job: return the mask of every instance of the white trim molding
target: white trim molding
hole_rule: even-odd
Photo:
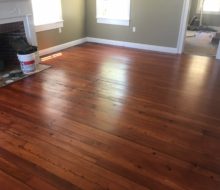
[[[97,18],[97,23],[102,24],[118,25],[125,26],[129,26],[130,20],[126,20],[114,19],[101,18]]]
[[[179,30],[179,35],[177,45],[177,52],[178,54],[182,54],[184,47],[184,45],[186,33],[188,21],[189,13],[191,5],[191,0],[184,0],[183,4],[183,8],[182,12],[180,25]]]
[[[68,42],[64,44],[59,45],[45,49],[39,51],[39,55],[42,56],[57,52],[71,47],[81,44],[85,43],[87,41],[86,38],[81,38],[83,39],[79,39],[74,41]]]
[[[63,26],[63,22],[65,21],[61,20],[63,21],[60,21],[52,23],[41,25],[35,25],[35,31],[38,32],[49,30],[60,28],[64,27]]]
[[[42,56],[54,53],[65,49],[71,47],[82,44],[88,42],[104,44],[118,46],[130,48],[140,49],[145,50],[159,52],[166,53],[177,54],[177,49],[175,48],[169,47],[165,47],[152,45],[136,43],[121,41],[110,40],[106,39],[94,38],[90,37],[86,37],[86,38],[79,39],[74,41],[68,42],[64,44],[59,45],[45,49],[39,51],[39,55]]]
[[[87,42],[90,42],[104,44],[118,46],[126,47],[131,48],[140,49],[144,50],[160,52],[167,53],[177,54],[177,48],[167,47],[152,45],[136,43],[121,41],[117,41],[113,40],[103,39],[97,38],[87,37]]]
[[[104,39],[88,37],[80,39],[74,41],[68,42],[64,44],[59,45],[45,49],[39,51],[39,55],[42,56],[43,56],[57,52],[74,46],[82,44],[88,42],[103,44],[111,45],[115,46],[119,46],[123,47],[139,49],[150,51],[161,52],[163,53],[178,54],[178,52],[177,48],[167,47],[159,46],[144,44],[128,42],[123,41],[119,41]],[[220,59],[220,44],[219,42],[218,52],[216,56],[216,59]]]
[[[216,26],[206,26],[213,29],[217,31],[218,32],[220,32],[220,27]]]

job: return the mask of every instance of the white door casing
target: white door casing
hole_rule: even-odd
[[[191,0],[183,0],[184,2],[183,1],[183,6],[181,18],[180,27],[179,35],[177,45],[177,52],[178,54],[182,54],[183,52],[185,39],[186,33],[188,22],[189,13],[191,5]]]

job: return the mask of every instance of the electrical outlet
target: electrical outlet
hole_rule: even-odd
[[[136,32],[136,27],[133,27],[132,30],[134,32]]]
[[[62,28],[59,28],[59,33],[62,33]]]

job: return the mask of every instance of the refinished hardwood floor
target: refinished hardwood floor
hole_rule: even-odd
[[[68,49],[52,56],[43,63],[53,64],[52,68],[6,87],[0,89],[0,190],[6,190],[146,190],[220,190],[220,62],[210,58],[185,55],[180,56],[154,53],[137,50],[88,43],[80,46]]]

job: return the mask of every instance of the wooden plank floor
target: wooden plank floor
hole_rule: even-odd
[[[220,190],[220,62],[210,58],[184,55],[180,56],[155,53],[123,48],[88,43],[83,45],[66,50],[49,58],[43,63],[53,64],[52,68],[6,87],[0,89],[0,190],[6,190],[113,190]]]

